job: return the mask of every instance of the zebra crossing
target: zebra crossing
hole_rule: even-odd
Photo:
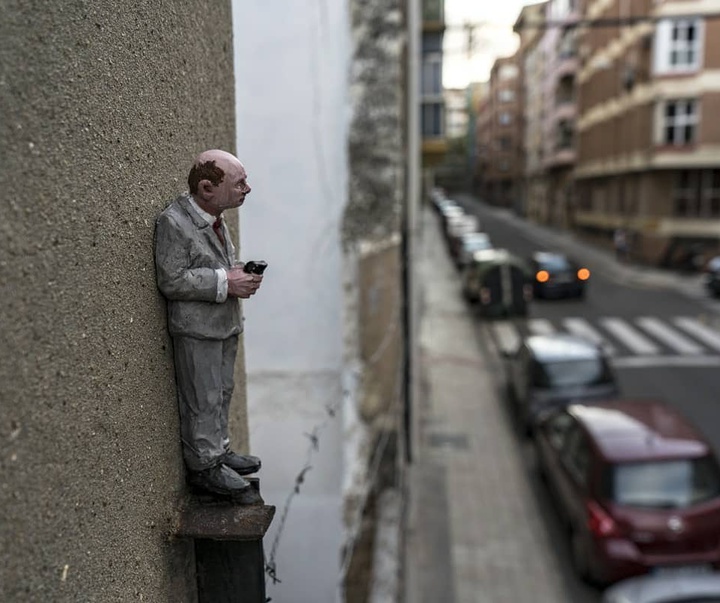
[[[555,320],[544,318],[496,321],[488,324],[499,350],[511,350],[516,348],[522,338],[529,335],[550,335],[558,333],[568,333],[580,336],[596,343],[604,349],[617,367],[683,366],[720,366],[720,330],[697,317],[681,316],[662,318],[651,316],[631,317],[601,317],[592,319],[583,317],[567,317]]]

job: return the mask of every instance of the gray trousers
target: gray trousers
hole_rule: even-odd
[[[229,449],[228,418],[229,406],[234,387],[234,367],[238,344],[238,336],[222,340],[204,340],[188,337],[173,337],[177,390],[183,455],[187,468],[192,471],[200,471],[218,464],[221,456]]]

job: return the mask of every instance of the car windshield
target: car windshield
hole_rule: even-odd
[[[572,268],[568,260],[563,256],[550,256],[545,258],[544,258],[539,262],[540,268],[546,270],[550,272],[558,272],[568,270]]]
[[[488,249],[492,247],[489,238],[485,237],[472,237],[464,240],[464,244],[466,248],[470,251],[476,251],[484,249]]]
[[[610,471],[609,498],[618,504],[636,507],[655,508],[681,508],[707,501],[720,496],[720,470],[714,458],[710,456],[700,458],[677,460],[625,463],[615,465]]]
[[[597,385],[612,382],[612,376],[606,362],[600,358],[593,358],[589,359],[577,359],[536,363],[533,384],[541,388],[550,388]]]

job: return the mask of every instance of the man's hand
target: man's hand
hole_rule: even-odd
[[[241,265],[227,270],[228,282],[228,296],[236,297],[244,299],[248,298],[256,292],[260,286],[263,276],[251,274],[244,272]]]

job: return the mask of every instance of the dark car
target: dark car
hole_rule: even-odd
[[[528,311],[528,305],[532,298],[528,268],[522,260],[505,249],[486,249],[475,252],[469,264],[465,266],[461,277],[463,297],[471,303],[477,304],[479,315],[485,317],[498,317],[525,316]]]
[[[714,297],[720,297],[720,256],[716,256],[709,261],[706,267],[705,274],[705,286],[709,293]]]
[[[590,278],[590,271],[586,268],[569,259],[566,255],[560,253],[543,251],[534,253],[530,260],[530,266],[534,276],[533,289],[535,297],[549,298],[566,297],[583,297]]]
[[[522,341],[516,350],[504,353],[507,360],[507,389],[510,400],[515,406],[521,425],[526,432],[532,431],[534,422],[540,414],[554,408],[566,405],[574,401],[595,399],[604,400],[617,396],[619,391],[615,376],[610,366],[607,355],[600,345],[579,336],[568,334],[531,335]]]
[[[573,561],[577,574],[591,582],[607,584],[638,575],[682,570],[707,571],[720,564],[720,466],[707,441],[681,414],[658,400],[617,400],[593,405],[573,404],[545,416],[536,426],[535,439],[538,468],[553,493],[570,535]]]

